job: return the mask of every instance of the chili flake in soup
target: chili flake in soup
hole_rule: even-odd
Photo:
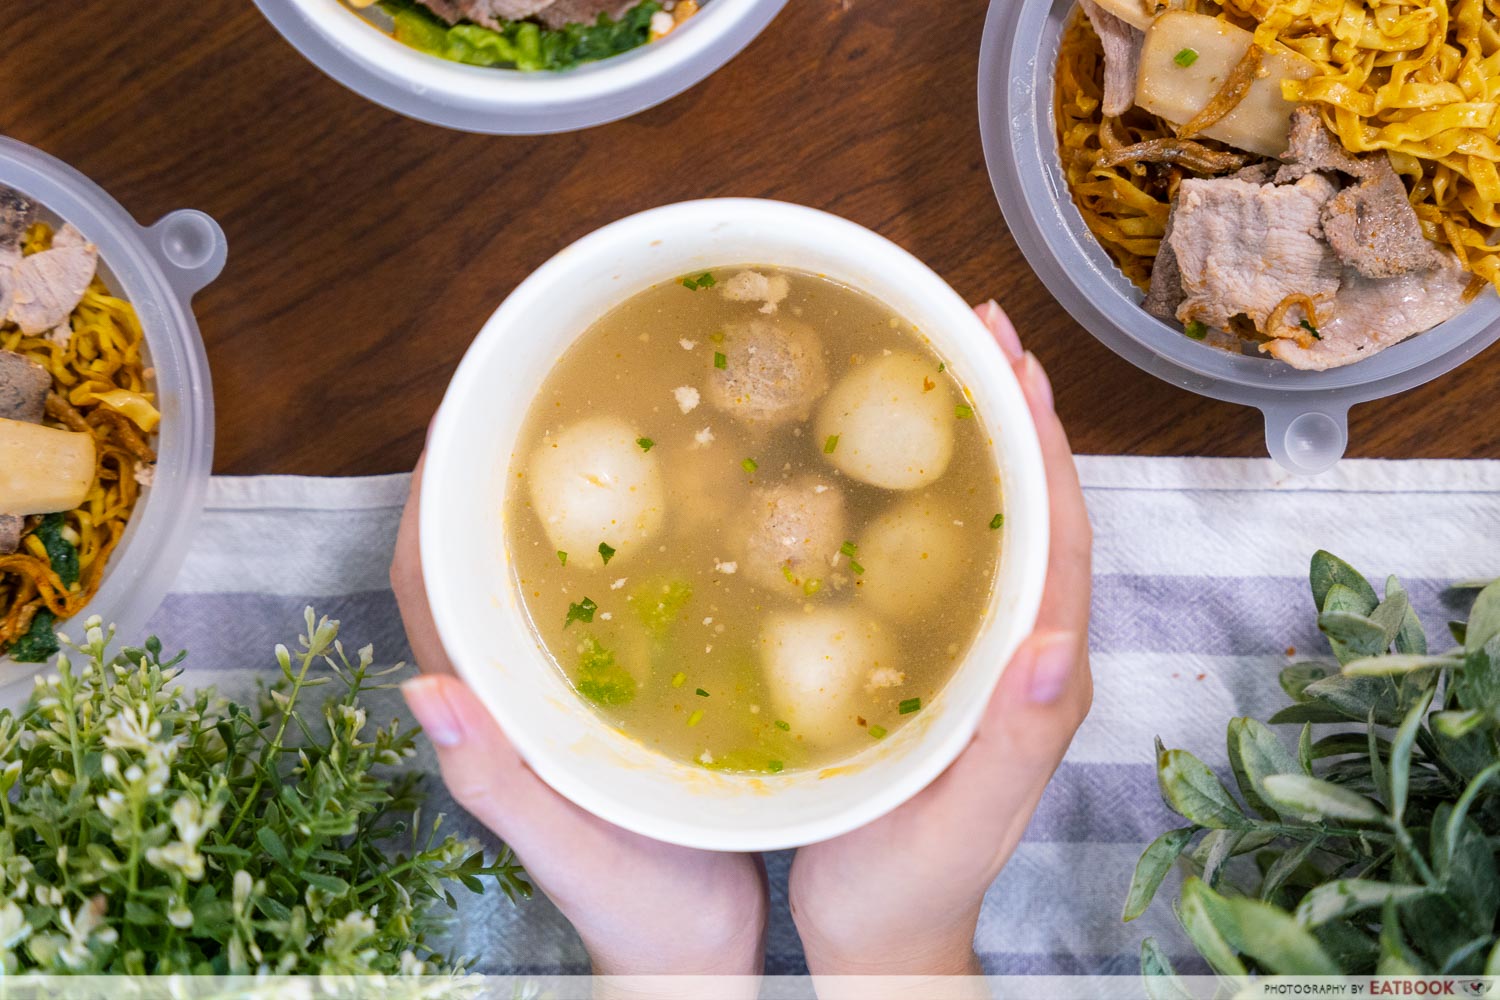
[[[523,427],[506,502],[508,543],[523,602],[542,645],[581,697],[626,734],[663,753],[715,769],[774,773],[835,763],[886,737],[932,702],[968,650],[990,599],[1003,523],[999,477],[987,432],[956,377],[912,326],[871,296],[814,275],[762,266],[732,266],[701,272],[642,291],[604,316],[570,348],[541,386]]]

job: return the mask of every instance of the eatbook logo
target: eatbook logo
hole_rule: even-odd
[[[1464,994],[1471,997],[1482,997],[1486,996],[1490,993],[1493,983],[1489,980],[1470,980],[1462,982],[1461,987]]]

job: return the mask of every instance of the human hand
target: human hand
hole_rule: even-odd
[[[562,798],[531,771],[469,688],[456,677],[440,641],[427,600],[420,564],[418,514],[422,465],[419,461],[399,531],[390,577],[413,653],[423,675],[402,685],[408,705],[435,748],[446,785],[456,801],[516,850],[532,880],[576,927],[598,976],[677,974],[751,976],[761,971],[768,904],[764,870],[758,857],[693,850],[661,843],[614,827]]]
[[[1012,853],[1093,698],[1086,645],[1090,595],[1091,528],[1066,435],[1054,411],[1050,383],[1033,355],[1024,353],[1013,325],[993,301],[976,310],[1004,349],[1024,390],[1040,437],[1051,503],[1051,544],[1046,588],[1036,627],[1007,666],[970,745],[937,780],[894,812],[854,832],[798,850],[791,870],[789,898],[810,971],[816,976],[875,975],[979,975],[973,940],[983,896]]]

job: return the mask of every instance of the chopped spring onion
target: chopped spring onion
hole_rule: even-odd
[[[920,697],[902,700],[898,706],[898,712],[903,715],[913,713],[917,711],[921,708],[921,701]]]
[[[709,697],[709,693],[705,689],[697,688],[695,692],[698,696],[703,697]]]
[[[686,723],[688,727],[694,727],[701,721],[704,715],[704,711],[700,709],[691,713]]]
[[[610,560],[616,553],[616,549],[601,541],[598,550],[603,562],[606,566]]]
[[[1004,525],[1004,517],[1003,513],[996,513],[989,523],[990,530],[998,530]]]
[[[556,554],[561,565],[565,566],[567,562],[568,554],[566,551],[558,550]]]
[[[940,363],[937,370],[940,373],[944,372],[946,367],[945,363]]]
[[[1205,339],[1207,334],[1207,328],[1204,323],[1197,321],[1190,321],[1184,325],[1184,332],[1190,339],[1199,340]]]
[[[685,672],[677,672],[670,681],[673,688],[681,687],[686,680],[686,676]]]
[[[823,449],[824,454],[833,454],[839,442],[839,435],[829,435],[825,442]]]
[[[709,340],[715,344],[722,344],[726,338],[722,331],[717,331],[710,335]]]
[[[715,285],[716,281],[710,272],[705,272],[701,275],[685,277],[681,279],[681,284],[690,290],[696,290],[702,288],[709,288]]]
[[[779,729],[786,731],[790,731],[790,724],[782,720],[776,720],[774,724]]]
[[[581,621],[585,623],[592,623],[597,607],[597,603],[585,596],[581,602],[571,603],[567,613],[564,628],[568,627],[575,621]]]
[[[974,413],[973,408],[965,404],[958,404],[955,408],[955,415],[957,419],[969,419],[973,417]]]
[[[784,766],[783,762],[776,760],[772,760],[768,762],[767,768],[772,773],[779,773],[783,770]]]
[[[716,351],[713,356],[713,365],[715,369],[723,370],[727,368],[727,358],[724,353]]]
[[[797,581],[792,571],[789,563],[784,563],[782,566],[782,574],[786,580],[796,586]]]
[[[1197,60],[1199,56],[1198,52],[1191,48],[1183,48],[1177,52],[1173,58],[1173,62],[1180,67],[1185,68],[1192,66]]]
[[[884,727],[877,725],[870,726],[868,731],[871,737],[877,739],[881,739],[887,734],[887,730]]]
[[[857,575],[862,575],[865,571],[864,567],[852,558],[849,563],[851,571]]]
[[[636,442],[641,449],[645,452],[649,452],[655,443],[652,439],[645,437],[640,437]]]
[[[839,549],[840,553],[851,558],[857,556],[857,546],[851,541],[847,540],[842,543]]]
[[[1312,334],[1315,339],[1321,340],[1321,334],[1317,327],[1316,327],[1306,319],[1300,321],[1299,326]]]
[[[743,469],[748,473],[754,473],[758,468],[758,464],[753,458],[745,458],[741,464]]]
[[[803,583],[803,588],[805,596],[811,596],[817,593],[821,588],[821,580],[814,578],[809,578]]]

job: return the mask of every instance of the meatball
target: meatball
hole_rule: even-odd
[[[935,376],[933,363],[914,354],[899,352],[868,360],[854,369],[835,386],[822,405],[817,421],[816,440],[823,441],[837,435],[836,445],[824,455],[838,469],[857,480],[882,488],[901,490],[927,485],[943,475],[951,458],[954,442],[955,403],[945,381]]]
[[[636,442],[639,435],[626,421],[615,417],[592,417],[545,437],[526,464],[530,500],[552,544],[575,557],[567,565],[598,568],[604,564],[595,554],[602,542],[614,548],[613,562],[627,559],[663,525],[665,508],[662,477],[657,456],[644,451]]]
[[[794,482],[756,491],[744,522],[748,528],[741,561],[742,570],[753,583],[775,591],[804,593],[809,586],[808,580],[820,579],[830,571],[832,558],[846,537],[844,499],[840,489],[814,477],[807,477]]]
[[[768,618],[760,640],[766,682],[777,716],[790,724],[794,733],[813,743],[830,742],[847,736],[857,724],[867,685],[897,665],[893,643],[875,621],[847,608],[774,614]]]
[[[810,326],[797,322],[758,318],[727,326],[717,353],[724,355],[724,366],[710,368],[706,396],[712,406],[746,423],[764,428],[807,419],[816,401],[827,391],[828,383],[820,340]]]
[[[963,544],[964,528],[958,525],[949,505],[925,494],[904,500],[872,521],[860,534],[859,559],[866,572],[861,576],[861,599],[878,612],[896,618],[908,619],[928,614],[939,607],[964,570],[976,561]]]

